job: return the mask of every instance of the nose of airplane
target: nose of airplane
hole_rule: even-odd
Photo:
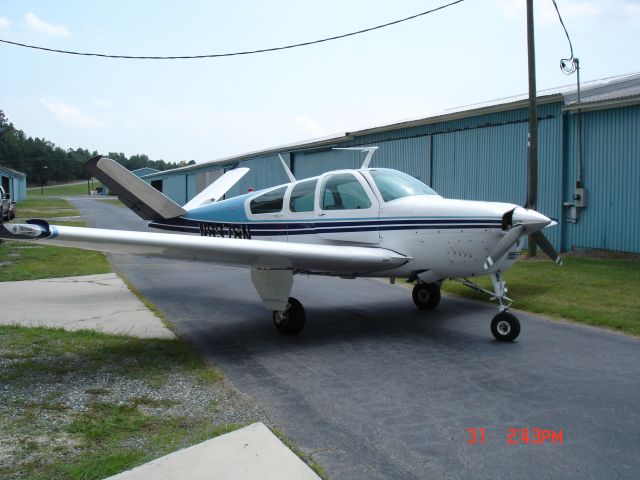
[[[551,219],[540,213],[534,210],[526,209],[518,206],[513,213],[513,224],[521,224],[525,227],[525,231],[530,234],[543,229],[554,222]]]

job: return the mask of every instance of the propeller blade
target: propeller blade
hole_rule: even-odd
[[[487,270],[508,251],[511,246],[517,241],[526,228],[522,225],[517,225],[509,230],[498,242],[494,247],[484,264],[484,269]]]
[[[531,235],[536,243],[537,243],[545,254],[551,258],[554,262],[560,266],[563,264],[562,260],[560,256],[546,237],[541,231],[537,231]]]

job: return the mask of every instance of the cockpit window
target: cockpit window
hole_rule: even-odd
[[[372,170],[369,172],[373,179],[384,201],[389,202],[403,197],[419,195],[438,195],[435,191],[420,181],[408,175],[398,171],[392,170],[378,169],[380,170]]]
[[[287,187],[284,187],[273,190],[251,200],[250,205],[250,209],[253,214],[278,213],[283,210],[283,200]]]
[[[323,210],[338,210],[365,209],[371,207],[371,202],[364,189],[355,177],[349,173],[330,175],[324,183],[321,206]]]
[[[314,202],[317,179],[300,182],[293,187],[290,199],[290,208],[291,212],[306,212],[314,210]]]

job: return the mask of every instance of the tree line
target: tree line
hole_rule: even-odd
[[[87,174],[84,169],[85,162],[92,157],[99,155],[98,151],[91,151],[81,148],[66,150],[43,138],[28,137],[23,131],[15,128],[0,109],[0,165],[25,173],[29,184],[37,185],[87,179]],[[146,154],[138,154],[127,157],[124,153],[110,152],[106,155],[130,170],[146,167],[164,170],[195,164],[195,161],[167,162],[163,160],[151,160]]]

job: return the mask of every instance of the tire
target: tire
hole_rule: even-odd
[[[282,334],[287,335],[294,335],[299,333],[304,328],[306,317],[304,309],[301,303],[297,299],[290,297],[288,301],[286,309],[284,312],[276,311],[273,312],[273,320],[277,330]]]
[[[415,304],[419,309],[428,310],[434,310],[438,305],[441,298],[440,288],[437,284],[417,283],[414,287],[412,293],[412,297]]]
[[[491,331],[493,335],[498,341],[511,342],[517,338],[520,332],[520,322],[515,316],[508,312],[504,311],[494,317],[491,323]]]

